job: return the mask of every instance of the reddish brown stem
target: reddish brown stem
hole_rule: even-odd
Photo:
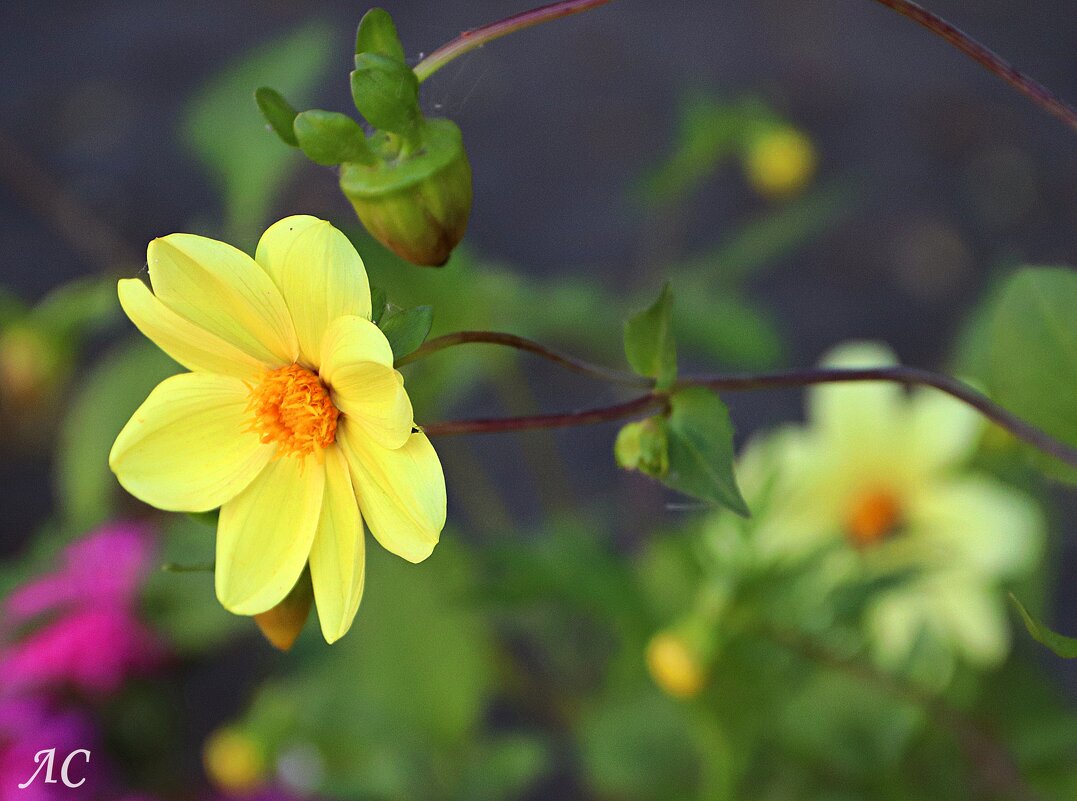
[[[420,83],[453,59],[498,38],[535,25],[583,12],[607,3],[611,0],[565,0],[516,14],[505,19],[467,31],[424,58],[413,68]]]
[[[911,0],[875,0],[883,5],[912,20],[942,38],[954,47],[996,75],[1037,104],[1064,122],[1072,129],[1077,131],[1077,111],[1071,106],[1044,86],[1018,70],[997,54],[942,18]]]

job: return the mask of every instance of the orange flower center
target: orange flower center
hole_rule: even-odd
[[[857,496],[850,508],[845,522],[848,535],[855,545],[861,547],[874,545],[896,530],[901,523],[902,513],[900,503],[891,491],[883,490],[872,490]]]
[[[339,412],[332,403],[325,387],[316,374],[296,364],[269,371],[258,386],[253,389],[248,407],[255,415],[249,430],[257,433],[264,444],[278,444],[278,456],[293,455],[305,457],[334,443]]]

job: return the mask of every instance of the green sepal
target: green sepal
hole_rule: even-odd
[[[255,93],[256,103],[269,126],[285,144],[294,147],[300,147],[293,126],[298,112],[284,98],[279,92],[268,87],[259,87]]]
[[[677,376],[677,359],[672,316],[673,298],[669,283],[664,286],[657,301],[649,308],[634,316],[625,323],[624,334],[625,353],[629,363],[639,375],[655,379],[657,390],[666,390],[672,386]]]
[[[1077,638],[1064,636],[1053,631],[1040,622],[1033,618],[1020,601],[1011,593],[1009,597],[1020,615],[1025,626],[1031,636],[1038,642],[1045,646],[1057,655],[1063,658],[1070,659],[1077,658]]]
[[[714,392],[703,388],[696,387],[682,390],[671,396],[669,417],[666,432],[668,443],[668,471],[660,478],[668,487],[693,497],[724,506],[744,517],[750,517],[750,512],[737,484],[734,472],[733,426],[726,406]]]
[[[398,360],[412,353],[422,345],[430,331],[433,319],[433,308],[429,306],[419,306],[403,310],[383,319],[380,324],[382,331],[392,348],[394,360]]]
[[[373,286],[370,288],[371,300],[371,321],[376,325],[378,325],[386,311],[388,301],[386,291],[381,286]]]
[[[366,52],[355,56],[356,69],[351,74],[351,84],[353,99],[358,110],[375,128],[391,132],[408,139],[415,135],[423,118],[418,101],[419,82],[412,69],[402,62],[377,53]]]
[[[389,13],[380,8],[371,8],[361,19],[357,32],[355,54],[359,55],[365,53],[375,53],[392,59],[401,63],[405,63],[405,54],[394,23]]]
[[[335,166],[346,162],[373,163],[375,158],[367,143],[365,135],[360,125],[352,118],[340,113],[320,110],[310,110],[297,114],[293,126],[299,146],[307,157],[316,163],[326,166]]]

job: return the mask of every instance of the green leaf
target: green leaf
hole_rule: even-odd
[[[298,147],[297,135],[292,128],[298,112],[290,105],[280,93],[270,87],[260,87],[255,92],[256,102],[263,116],[270,127],[284,143],[293,147]]]
[[[667,282],[654,305],[631,318],[625,323],[624,336],[625,353],[632,368],[639,374],[656,380],[656,389],[668,389],[676,379],[677,371],[676,347],[672,324],[672,312],[673,298],[670,286]]]
[[[988,381],[991,394],[997,402],[1058,439],[1077,448],[1077,337],[1077,271],[1067,268],[1030,268],[1019,271],[1007,282],[1001,291],[992,322]],[[1035,458],[1040,465],[1057,478],[1077,483],[1077,471],[1039,453]]]
[[[422,345],[430,331],[433,320],[433,310],[431,306],[417,306],[397,313],[381,321],[380,326],[392,348],[394,359],[398,360],[413,352]]]
[[[384,288],[377,286],[371,286],[371,293],[372,322],[378,325],[386,310],[387,304],[387,294]]]
[[[179,367],[150,342],[140,337],[115,349],[94,367],[75,396],[60,427],[56,459],[56,483],[65,521],[72,529],[84,530],[104,521],[115,511],[115,499],[120,489],[108,465],[108,455],[116,436],[137,408],[159,382],[179,371]]]
[[[61,340],[77,340],[88,334],[103,330],[120,318],[115,279],[90,278],[70,282],[49,293],[29,314],[29,319],[47,333]]]
[[[282,38],[268,43],[245,55],[214,78],[193,97],[184,114],[183,127],[185,140],[218,181],[223,197],[225,222],[222,238],[239,245],[254,244],[292,171],[302,162],[298,154],[284,148],[266,133],[261,113],[250,101],[252,87],[272,85],[284,94],[300,101],[310,93],[325,74],[333,50],[324,45],[332,37],[333,29],[322,21],[304,25]]]
[[[1019,600],[1011,593],[1009,597],[1019,613],[1029,634],[1038,642],[1045,646],[1062,658],[1070,659],[1077,658],[1077,638],[1069,637],[1056,633],[1034,618],[1030,614]]]
[[[367,144],[365,135],[360,125],[352,118],[340,113],[318,110],[309,110],[299,114],[294,120],[294,133],[304,154],[314,162],[326,166],[334,166],[347,162],[374,163],[374,156]]]
[[[356,69],[351,74],[352,95],[357,109],[375,128],[399,134],[406,137],[414,134],[422,118],[418,102],[419,83],[412,69],[403,63],[382,55],[368,52],[355,56]]]
[[[358,55],[364,53],[376,53],[405,64],[405,54],[395,26],[389,13],[380,8],[372,8],[361,19],[357,32],[355,53]]]
[[[671,411],[667,428],[669,469],[662,479],[663,483],[675,490],[702,500],[720,504],[745,517],[751,514],[736,482],[734,471],[733,427],[726,406],[715,393],[703,388],[690,388],[678,392],[671,397]]]

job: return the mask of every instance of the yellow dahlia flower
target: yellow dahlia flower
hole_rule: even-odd
[[[144,335],[191,372],[170,377],[156,387],[120,433],[110,453],[110,467],[131,494],[163,510],[197,512],[220,508],[216,547],[215,586],[220,603],[234,614],[255,615],[270,609],[287,596],[308,563],[322,632],[331,643],[348,631],[361,599],[364,582],[364,523],[386,549],[414,563],[427,558],[437,542],[446,517],[445,484],[440,462],[426,436],[414,428],[412,407],[386,337],[371,321],[370,291],[363,263],[348,239],[324,220],[296,215],[274,224],[262,235],[254,259],[230,245],[195,235],[175,234],[152,241],[147,251],[151,290],[138,279],[120,280],[118,291],[123,310]]]
[[[1037,506],[1028,496],[964,466],[975,449],[985,422],[976,410],[931,388],[907,393],[895,384],[869,383],[818,385],[808,393],[808,425],[785,428],[750,443],[739,463],[738,478],[758,518],[752,524],[750,548],[762,561],[799,561],[830,548],[817,576],[824,587],[891,573],[911,572],[910,578],[876,594],[867,607],[865,624],[873,655],[881,666],[896,670],[927,668],[939,680],[949,676],[958,655],[981,667],[999,663],[1008,651],[1010,632],[1001,584],[1025,575],[1034,566],[1042,548],[1044,522]],[[894,355],[883,346],[857,342],[837,348],[823,363],[836,367],[880,366],[895,363]],[[716,535],[730,524],[719,519]]]

